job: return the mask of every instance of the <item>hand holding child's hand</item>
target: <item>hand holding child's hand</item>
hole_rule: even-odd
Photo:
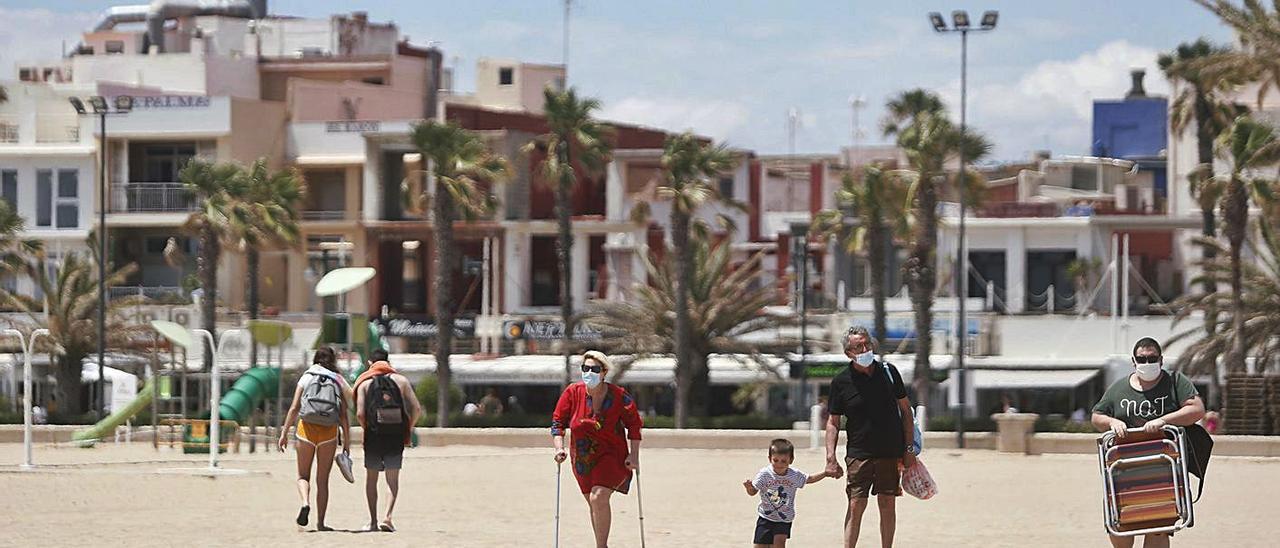
[[[843,471],[837,461],[833,459],[828,459],[825,473],[828,477],[836,479],[843,477]]]

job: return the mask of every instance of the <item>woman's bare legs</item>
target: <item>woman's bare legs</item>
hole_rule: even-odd
[[[332,530],[325,525],[325,518],[329,495],[329,479],[331,470],[334,464],[334,460],[337,450],[336,438],[334,441],[320,444],[315,450],[315,455],[317,462],[316,487],[317,503],[317,530]]]

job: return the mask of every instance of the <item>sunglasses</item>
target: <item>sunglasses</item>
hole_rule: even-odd
[[[1149,355],[1147,356],[1136,356],[1133,358],[1136,364],[1146,364],[1157,363],[1161,361],[1161,356],[1157,355]]]
[[[585,364],[581,366],[581,371],[584,373],[589,372],[600,373],[603,371],[603,367],[600,365],[587,365]]]

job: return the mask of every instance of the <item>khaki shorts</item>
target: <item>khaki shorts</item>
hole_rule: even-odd
[[[866,498],[870,495],[884,495],[901,496],[899,463],[901,459],[895,458],[872,458],[866,459],[846,458],[847,477],[846,492],[849,499]]]

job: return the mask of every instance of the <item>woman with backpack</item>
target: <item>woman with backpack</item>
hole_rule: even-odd
[[[335,351],[328,347],[322,347],[315,352],[312,365],[299,379],[287,416],[282,426],[278,446],[282,452],[287,447],[289,426],[296,420],[297,487],[302,505],[295,522],[300,526],[307,526],[310,512],[310,493],[312,461],[316,461],[316,500],[318,507],[317,531],[332,531],[324,524],[329,494],[329,477],[334,463],[340,426],[344,454],[350,451],[350,427],[348,415],[350,388],[337,369]]]

